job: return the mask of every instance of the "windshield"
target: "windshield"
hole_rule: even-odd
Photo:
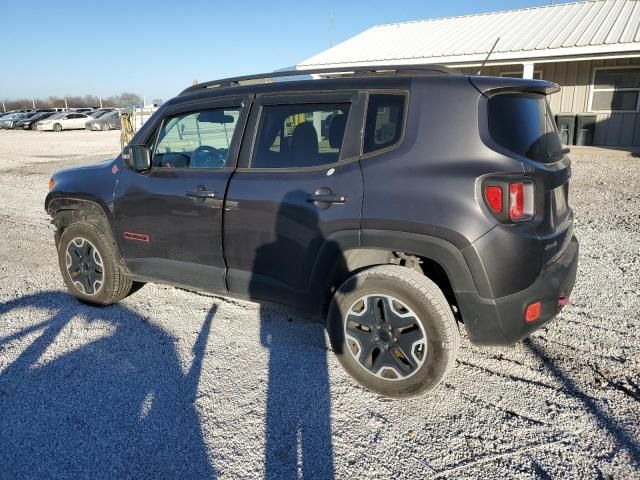
[[[501,146],[512,152],[526,157],[541,163],[550,163],[558,161],[566,152],[563,148],[554,120],[544,95],[516,93],[518,94],[501,94],[490,98],[488,111],[489,115],[489,128],[492,139]]]

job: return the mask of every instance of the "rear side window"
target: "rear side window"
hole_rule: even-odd
[[[251,165],[255,168],[289,168],[310,167],[333,163],[339,160],[350,107],[350,103],[337,103],[335,104],[295,104],[263,106]]]
[[[363,149],[364,154],[383,149],[394,145],[399,142],[402,134],[405,104],[405,96],[396,94],[371,94],[369,97]]]
[[[488,112],[489,129],[492,139],[502,147],[516,154],[521,155],[541,163],[551,163],[557,161],[563,154],[563,146],[545,97],[541,95],[531,94],[500,94],[489,99]]]

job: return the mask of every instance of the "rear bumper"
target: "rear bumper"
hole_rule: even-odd
[[[575,284],[578,261],[579,246],[577,240],[573,237],[564,254],[553,263],[545,267],[535,282],[526,289],[508,296],[492,299],[481,298],[476,292],[456,292],[457,301],[471,342],[478,345],[513,345],[550,321],[558,314],[562,307],[559,303],[559,297],[569,297]],[[541,313],[539,319],[531,323],[525,322],[525,312],[527,305],[537,301],[541,301]]]

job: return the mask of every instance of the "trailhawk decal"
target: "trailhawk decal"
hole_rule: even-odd
[[[125,230],[124,234],[124,238],[130,240],[140,241],[149,243],[149,236],[145,234],[130,232],[126,232]]]

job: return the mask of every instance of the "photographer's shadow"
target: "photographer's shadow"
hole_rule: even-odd
[[[266,305],[261,305],[260,320],[261,342],[269,351],[265,444],[265,479],[290,479],[295,478],[334,479],[333,453],[331,431],[331,402],[324,326],[317,323],[289,318],[285,312],[277,311]],[[295,191],[285,195],[278,210],[274,241],[264,245],[256,250],[251,288],[252,298],[258,300],[262,297],[263,279],[259,279],[259,272],[273,273],[275,268],[281,269],[280,274],[287,278],[304,278],[305,273],[295,261],[282,261],[282,251],[289,252],[294,259],[305,258],[302,250],[310,247],[301,238],[321,239],[317,215],[305,205],[304,192]],[[292,234],[292,229],[300,235]]]
[[[135,312],[122,306],[96,308],[81,304],[66,293],[51,291],[23,297],[0,305],[0,318],[7,319],[10,313],[20,309],[52,312],[45,321],[0,339],[0,349],[10,348],[14,342],[25,342],[26,346],[11,363],[0,371],[0,478],[212,478],[217,474],[210,462],[194,404],[204,352],[215,309],[211,310],[203,323],[193,350],[194,357],[188,373],[182,372],[172,338],[166,332]],[[68,344],[78,338],[77,331],[67,337],[65,328],[72,329],[75,322],[90,322],[92,334],[98,332],[98,338],[80,345]]]

